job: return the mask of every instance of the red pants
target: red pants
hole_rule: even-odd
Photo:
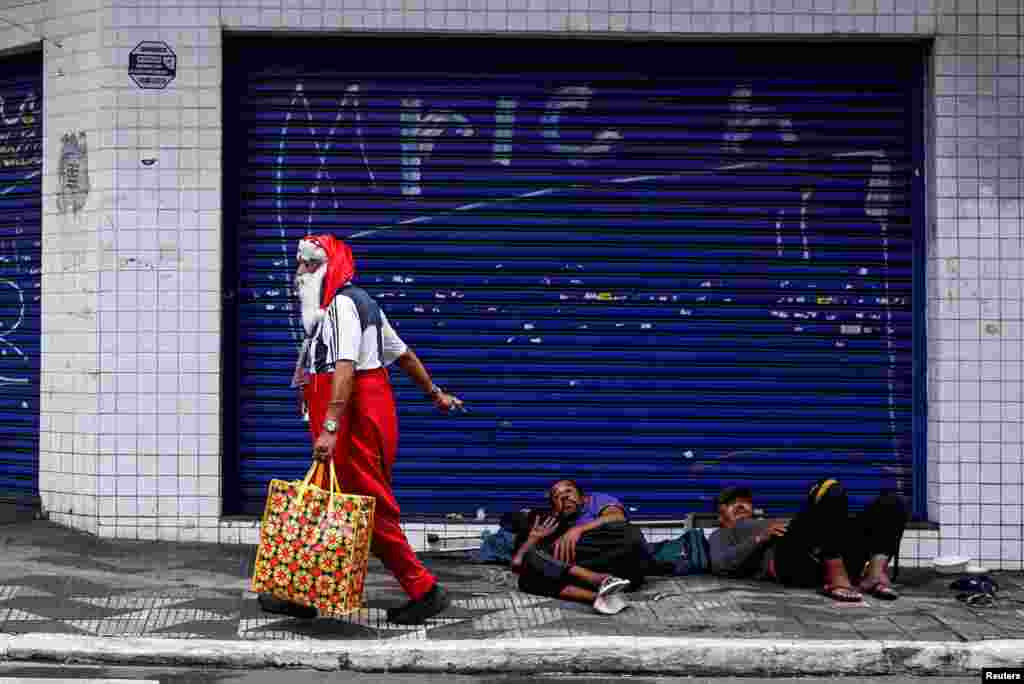
[[[346,493],[373,496],[376,500],[371,550],[397,579],[406,593],[414,600],[422,598],[433,586],[436,580],[416,556],[400,526],[400,509],[391,489],[391,474],[396,455],[398,438],[397,413],[387,371],[383,369],[355,373],[352,393],[346,409],[346,414],[339,422],[337,447],[333,459],[342,490]],[[311,381],[305,388],[305,397],[309,408],[310,426],[314,442],[320,434],[331,396],[332,374],[312,374]]]

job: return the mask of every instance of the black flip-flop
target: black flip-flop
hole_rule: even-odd
[[[861,585],[858,589],[862,592],[883,600],[890,601],[900,598],[900,594],[887,583],[881,581],[877,581],[873,585],[867,586]]]

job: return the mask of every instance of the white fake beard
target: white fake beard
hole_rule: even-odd
[[[315,272],[299,274],[296,278],[296,285],[301,305],[302,321],[307,336],[311,336],[324,316],[324,312],[320,307],[320,301],[322,284],[326,274],[326,264],[322,264]]]

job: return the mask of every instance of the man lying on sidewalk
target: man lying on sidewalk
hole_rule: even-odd
[[[821,586],[823,594],[838,601],[857,602],[862,600],[862,591],[888,601],[899,597],[891,587],[888,572],[889,559],[897,554],[908,517],[905,502],[895,493],[884,493],[853,519],[849,518],[847,493],[837,480],[827,479],[814,484],[801,511],[789,522],[777,519],[753,519],[753,493],[747,488],[731,487],[722,491],[717,500],[720,527],[709,538],[711,570],[715,574],[731,577],[752,577],[774,580],[786,585],[808,587]],[[859,579],[859,591],[854,588],[851,578]]]
[[[635,588],[641,585],[652,564],[649,548],[640,530],[628,522],[623,505],[615,498],[603,493],[585,494],[574,480],[558,480],[548,491],[550,512],[532,512],[520,522],[511,566],[519,575],[519,589],[527,593],[590,603],[601,613],[614,614],[625,608],[625,602],[617,594],[628,586]]]
[[[564,563],[537,547],[548,536],[555,532],[559,525],[559,518],[552,516],[542,518],[538,517],[531,527],[526,539],[513,556],[510,564],[513,570],[520,575],[519,588],[525,592],[592,604],[596,612],[609,615],[620,613],[626,606],[620,592],[630,586],[630,581],[607,573],[597,573],[577,565]]]

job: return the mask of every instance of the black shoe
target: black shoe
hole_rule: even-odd
[[[259,594],[258,599],[259,604],[262,610],[269,613],[280,614],[302,619],[314,619],[317,615],[317,608],[304,606],[276,598],[269,594]]]
[[[417,625],[449,608],[451,604],[451,598],[444,588],[435,583],[431,590],[418,601],[410,601],[400,607],[387,610],[387,620],[393,624]]]

